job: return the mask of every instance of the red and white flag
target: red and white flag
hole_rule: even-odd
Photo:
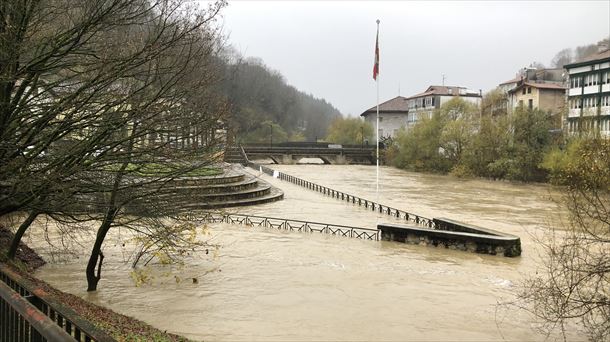
[[[378,40],[379,26],[377,29],[376,43],[375,46],[375,57],[373,71],[373,79],[376,80],[379,73],[379,47]]]

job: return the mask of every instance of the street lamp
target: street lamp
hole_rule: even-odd
[[[271,122],[270,124],[270,148],[272,148],[273,142],[273,127]]]
[[[363,148],[364,142],[364,129],[362,125],[361,127],[361,149]]]

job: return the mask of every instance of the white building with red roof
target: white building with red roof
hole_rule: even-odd
[[[407,97],[398,96],[379,105],[379,132],[380,140],[387,138],[393,138],[402,127],[408,129],[411,127],[424,116],[431,117],[434,110],[440,108],[443,104],[456,97],[459,97],[478,106],[482,97],[480,91],[472,91],[464,87],[450,86],[429,86],[425,91],[419,94]],[[376,121],[376,106],[373,106],[361,114],[364,119],[375,127]]]

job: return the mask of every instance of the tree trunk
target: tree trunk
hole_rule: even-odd
[[[18,248],[22,238],[25,232],[40,213],[37,211],[32,211],[28,216],[24,222],[20,225],[11,242],[11,245],[7,254],[7,256],[10,260],[14,260]]]
[[[96,291],[98,283],[101,277],[101,270],[104,257],[103,253],[101,252],[101,248],[107,234],[111,227],[111,225],[118,210],[117,208],[110,208],[105,216],[103,221],[98,231],[95,242],[90,255],[86,270],[87,286],[87,291]],[[97,266],[97,273],[96,270],[96,264]]]

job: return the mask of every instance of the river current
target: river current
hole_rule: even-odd
[[[248,340],[339,340],[518,341],[544,340],[546,336],[536,330],[537,322],[526,312],[505,304],[513,301],[523,279],[536,271],[540,260],[534,237],[541,236],[549,225],[558,225],[564,213],[552,198],[559,196],[550,186],[476,180],[464,180],[451,177],[413,173],[381,167],[379,202],[397,208],[428,217],[445,217],[521,236],[523,255],[518,258],[508,258],[390,242],[367,241],[316,234],[304,234],[224,224],[211,224],[205,239],[222,247],[207,254],[195,255],[186,259],[184,266],[153,265],[145,271],[152,281],[135,287],[129,265],[123,262],[129,251],[122,247],[121,235],[115,233],[105,246],[105,262],[99,290],[92,294],[85,291],[84,256],[48,264],[37,271],[35,275],[61,289],[124,314],[136,317],[158,328],[199,340],[225,341]],[[364,209],[273,178],[251,169],[245,170],[284,190],[286,199],[273,203],[227,210],[231,212],[374,228],[378,222],[396,222],[393,218],[379,216]],[[325,186],[376,201],[374,166],[274,165],[275,169]],[[42,242],[30,237],[29,242],[44,254],[47,250]],[[582,340],[577,331],[569,331],[570,340]]]

